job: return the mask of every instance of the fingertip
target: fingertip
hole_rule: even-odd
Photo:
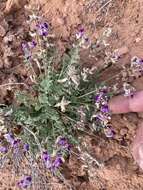
[[[131,98],[131,96],[127,97],[122,95],[118,96],[117,96],[113,98],[109,101],[109,108],[111,112],[111,113],[116,114],[132,112],[143,112],[143,91],[138,91],[140,92],[136,92]]]
[[[129,106],[129,98],[124,96],[119,96],[112,98],[109,102],[109,108],[111,112],[111,113],[115,114],[126,113],[130,111]]]
[[[138,91],[140,92],[136,92],[131,99],[130,97],[129,99],[129,109],[133,112],[143,112],[143,91]]]

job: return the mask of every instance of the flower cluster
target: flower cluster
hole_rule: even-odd
[[[36,47],[37,45],[37,43],[34,39],[30,42],[23,42],[21,46],[22,46],[22,50],[24,53],[26,59],[30,59],[32,55],[32,49]],[[40,22],[42,23],[38,23],[36,26],[36,30],[35,35],[39,34],[37,35],[39,36],[46,37],[48,34],[49,27],[48,23],[44,22]]]
[[[31,186],[32,182],[32,177],[30,176],[26,176],[17,183],[19,184],[17,184],[19,188],[24,189],[29,188]]]
[[[44,153],[43,151],[42,159],[47,169],[48,169],[53,172],[57,170],[62,165],[63,161],[62,156],[60,155],[56,155],[56,157],[54,160],[52,157],[46,150]]]
[[[12,133],[8,133],[4,135],[5,138],[8,143],[10,143],[11,146],[12,144],[12,146],[16,144],[17,141],[18,143],[18,141],[14,139],[14,137]]]
[[[111,53],[111,61],[114,63],[116,63],[121,57],[119,53],[117,52],[119,51],[114,51],[112,55]]]
[[[135,71],[137,71],[141,73],[142,75],[143,71],[143,59],[136,56],[132,58],[131,61],[131,68]]]
[[[15,147],[16,145],[16,140],[15,142],[13,135],[11,133],[7,133],[4,135],[4,139],[5,137],[6,142],[10,144],[10,147],[6,144],[2,144],[4,143],[2,142],[1,141],[0,152],[2,155],[7,153],[9,149],[11,147]]]
[[[2,154],[6,154],[9,150],[10,149],[12,148],[14,150],[18,150],[19,148],[23,150],[23,153],[25,153],[29,151],[29,144],[23,144],[21,140],[22,139],[16,139],[13,135],[12,133],[6,133],[4,136],[5,139],[8,144],[4,146],[5,145],[0,146],[0,153]]]
[[[8,152],[8,148],[5,146],[1,146],[0,149],[0,153],[2,154],[6,154]]]
[[[22,46],[22,49],[24,53],[26,59],[30,59],[32,55],[32,49],[36,47],[37,44],[36,41],[33,40],[32,42],[28,42],[27,44],[27,42],[23,42],[21,46]]]
[[[76,38],[79,42],[79,46],[86,49],[90,47],[91,43],[88,37],[86,36],[84,28],[81,28],[76,34]]]
[[[61,150],[63,150],[69,152],[71,148],[71,146],[68,142],[68,140],[64,137],[58,137],[57,140],[57,142],[56,142],[60,149]]]
[[[48,34],[49,27],[48,23],[44,22],[45,23],[41,23],[37,24],[37,30],[39,35],[41,36],[45,36],[45,38]]]
[[[84,28],[81,28],[76,34],[76,38],[79,39],[83,38],[85,34],[85,32]]]
[[[131,71],[133,76],[137,77],[142,75],[143,73],[143,59],[136,56],[134,56],[131,60]]]
[[[129,96],[133,96],[135,91],[136,91],[135,88],[128,83],[124,82],[123,84],[124,96],[128,97]]]
[[[110,125],[111,115],[108,105],[109,98],[108,94],[108,90],[106,86],[105,86],[101,88],[100,88],[96,95],[94,97],[94,102],[96,110],[94,114],[93,114],[91,119],[93,122],[93,127],[97,126],[97,129],[102,127],[103,128],[104,128],[105,135],[108,137],[113,137],[114,133],[114,132],[111,126]]]
[[[7,133],[3,135],[5,140],[6,141],[2,141],[2,146],[0,146],[0,155],[4,156],[9,152],[11,152],[13,157],[11,158],[15,159],[14,158],[18,160],[18,162],[14,160],[12,161],[16,163],[14,164],[18,164],[17,166],[21,167],[20,166],[19,164],[22,162],[23,158],[23,157],[29,150],[29,144],[24,144],[21,139],[15,138],[13,134],[9,132],[10,133]],[[28,188],[31,184],[32,178],[29,176],[24,177],[22,180],[20,180],[17,184],[19,188]],[[4,142],[4,146],[3,144]]]
[[[58,169],[60,168],[64,161],[64,154],[65,152],[69,154],[71,147],[71,145],[69,144],[67,139],[63,137],[60,137],[58,138],[56,144],[57,142],[58,149],[56,153],[56,155],[52,156],[46,151],[43,152],[42,156],[42,160],[44,163],[47,169],[48,169],[53,172],[54,172]]]

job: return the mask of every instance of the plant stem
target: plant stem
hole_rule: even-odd
[[[104,6],[105,8],[109,3],[113,1],[114,0],[109,0],[109,1],[104,4],[104,5],[100,7],[96,13],[99,14],[100,13],[103,8],[104,10]]]
[[[41,154],[42,152],[42,148],[40,143],[38,139],[34,133],[29,129],[25,126],[22,127],[29,132],[29,133],[33,135],[34,138],[36,143],[37,143],[37,146],[39,147]]]
[[[29,87],[24,83],[8,83],[0,85],[0,88],[2,88],[6,86],[21,85],[25,85],[23,86]]]
[[[91,94],[92,94],[97,91],[97,89],[92,91],[91,91],[85,94],[78,97],[78,98],[82,98]]]
[[[121,73],[122,72],[119,73],[108,79],[102,82],[102,84],[104,84],[108,82],[114,78],[120,75]],[[85,94],[82,95],[77,98],[82,98],[91,94],[92,94],[97,91],[97,90],[98,89],[94,90]]]

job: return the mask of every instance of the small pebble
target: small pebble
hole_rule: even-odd
[[[99,154],[101,153],[101,148],[100,147],[96,147],[96,153]]]
[[[128,129],[126,128],[122,128],[120,131],[120,135],[123,136],[128,133]]]
[[[121,168],[120,164],[116,164],[116,169],[118,170],[122,169]]]
[[[136,38],[135,41],[137,43],[139,43],[141,40],[141,38]]]

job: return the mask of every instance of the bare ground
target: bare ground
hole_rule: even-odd
[[[112,50],[126,46],[128,50],[125,55],[122,56],[118,66],[121,70],[122,65],[129,63],[131,58],[136,55],[142,57],[143,57],[142,49],[143,37],[143,13],[142,15],[143,4],[143,0],[113,0],[108,2],[107,0],[100,0],[97,2],[93,0],[48,0],[41,0],[41,13],[51,25],[53,31],[57,37],[62,48],[66,47],[72,40],[75,33],[82,25],[91,39],[96,41],[103,31],[108,27],[112,28],[113,33],[108,42]],[[130,147],[138,125],[143,120],[143,114],[130,113],[130,114],[112,116],[112,123],[116,133],[114,140],[110,140],[101,135],[84,135],[83,138],[91,155],[101,163],[105,163],[103,167],[89,166],[88,170],[83,170],[83,163],[79,161],[77,157],[73,156],[65,167],[63,172],[67,180],[75,189],[80,190],[143,190],[143,173],[134,162],[130,151]],[[9,7],[12,9],[10,14],[6,15],[3,12],[5,6],[5,2],[1,3],[0,22],[0,83],[4,84],[8,82],[24,82],[29,83],[28,78],[28,73],[24,65],[21,65],[19,56],[21,55],[20,44],[20,40],[26,39],[26,32],[27,30],[25,21],[27,16],[23,8],[13,12],[14,7]],[[8,166],[9,167],[0,173],[0,190],[18,189],[14,186],[16,178],[10,172],[12,167]],[[13,97],[13,93],[16,88],[12,89],[7,88],[0,89],[0,103],[11,103]],[[132,84],[139,90],[143,89],[143,77],[132,80]],[[112,67],[101,77],[105,80],[112,76],[114,72],[118,72],[117,68]],[[96,59],[86,59],[86,57],[83,53],[83,60],[85,64],[99,64]],[[63,190],[68,188],[59,183],[55,184],[52,189],[59,189]],[[5,41],[10,35],[14,35],[12,42],[6,43]],[[36,7],[35,1],[31,0],[29,4]]]

